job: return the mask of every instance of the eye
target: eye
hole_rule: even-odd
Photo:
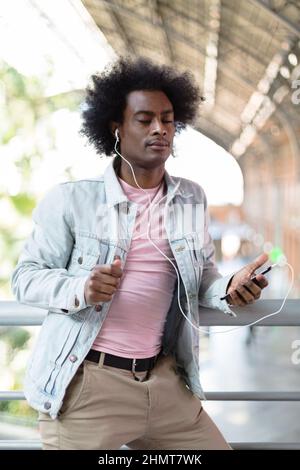
[[[139,122],[144,124],[148,124],[152,121],[148,120],[139,120]]]

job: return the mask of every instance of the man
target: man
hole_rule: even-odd
[[[206,200],[202,189],[192,181],[171,177],[165,170],[165,163],[171,152],[174,133],[194,121],[201,97],[192,77],[163,66],[157,66],[144,59],[134,61],[119,59],[112,68],[93,76],[93,84],[88,88],[86,103],[83,113],[83,132],[95,146],[98,152],[116,156],[102,177],[60,184],[50,191],[34,212],[35,229],[26,244],[12,278],[13,291],[20,302],[48,309],[26,376],[24,389],[27,400],[39,413],[40,428],[44,449],[117,449],[124,444],[133,449],[230,449],[223,436],[203,409],[200,399],[204,397],[199,381],[199,321],[198,306],[202,305],[233,314],[229,305],[241,306],[256,300],[268,281],[259,274],[255,283],[250,279],[256,269],[266,262],[267,256],[263,255],[234,275],[222,278],[215,267],[213,245],[207,230]],[[197,222],[198,228],[182,226],[179,212],[188,206],[197,208],[190,222]]]

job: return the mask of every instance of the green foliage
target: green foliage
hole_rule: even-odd
[[[21,190],[16,194],[0,190],[0,203],[5,201],[11,212],[21,225],[25,223],[29,227],[32,211],[36,204],[36,195],[31,189],[31,180],[33,172],[42,162],[44,149],[38,140],[36,130],[39,124],[54,112],[63,108],[71,110],[78,109],[79,104],[82,100],[82,92],[76,91],[49,97],[45,95],[47,83],[35,77],[26,77],[20,74],[17,70],[5,63],[0,61],[0,103],[5,105],[0,105],[0,160],[5,153],[5,149],[17,136],[20,142],[24,141],[24,151],[11,158],[8,163],[14,166],[14,171],[21,180]],[[14,235],[19,232],[16,224],[16,230],[7,222],[7,218],[2,216],[0,220],[0,266],[13,266],[16,262],[25,234]],[[0,268],[0,298],[12,298],[9,283],[9,275]],[[55,149],[55,135],[50,127],[46,129],[48,142],[47,151]],[[6,166],[2,164],[2,168],[6,171]]]
[[[27,419],[24,423],[23,419],[21,423],[33,426],[36,423],[38,414],[35,410],[30,407],[26,401],[18,401],[15,400],[11,401],[6,401],[0,402],[0,420],[1,418],[1,414],[16,416]]]
[[[34,207],[35,207],[36,203],[35,198],[25,193],[20,193],[14,196],[10,196],[10,199],[17,211],[21,214],[30,216]]]
[[[8,346],[8,352],[9,360],[12,360],[14,356],[17,352],[25,347],[30,337],[29,332],[23,328],[19,327],[9,327],[0,329],[0,339],[4,339]]]
[[[1,363],[5,362],[5,368],[9,369],[11,363],[15,358],[19,352],[25,349],[30,338],[30,333],[25,328],[17,327],[4,327],[0,329],[0,342],[5,342],[6,358],[1,357]],[[0,413],[6,413],[9,415],[13,415],[27,417],[32,423],[36,418],[36,412],[30,408],[25,401],[11,401],[0,401]],[[15,390],[21,390],[23,381],[24,367],[21,367],[18,371],[14,373],[14,381],[12,389]]]
[[[35,77],[26,77],[20,74],[17,70],[0,60],[0,176],[7,173],[7,190],[0,188],[0,300],[13,298],[10,289],[10,276],[19,256],[26,234],[27,227],[30,227],[32,210],[36,205],[36,195],[31,188],[32,175],[42,162],[43,152],[55,149],[55,136],[51,127],[46,126],[44,131],[47,137],[46,150],[39,140],[37,129],[50,117],[52,113],[63,108],[71,110],[77,109],[82,99],[82,93],[78,91],[48,97],[45,93],[47,83]],[[0,357],[0,367],[7,371],[13,371],[13,382],[11,388],[15,390],[22,390],[23,379],[26,363],[22,364],[22,351],[27,348],[30,337],[29,331],[24,328],[0,328],[0,342],[5,351],[5,357]],[[26,402],[17,400],[8,402],[0,401],[0,413],[27,417],[31,421],[36,420],[36,412],[30,408]],[[14,189],[14,181],[12,175],[16,175],[22,185],[17,194]],[[17,366],[12,367],[12,363],[16,359]],[[17,153],[13,150],[16,142]],[[25,226],[26,230],[18,229]],[[8,158],[7,162],[2,160]]]

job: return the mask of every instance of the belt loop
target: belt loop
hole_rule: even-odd
[[[132,367],[131,371],[134,378],[134,380],[135,380],[140,382],[141,380],[138,376],[137,377],[135,373],[136,371],[136,359],[133,359],[132,362]]]
[[[132,362],[132,370],[131,368],[133,375],[135,375],[136,363],[136,359],[133,359]]]
[[[105,356],[105,353],[104,352],[100,352],[100,356],[98,364],[98,368],[103,368]]]

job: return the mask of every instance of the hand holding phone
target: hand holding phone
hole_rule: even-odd
[[[263,271],[264,272],[259,273],[251,278],[249,279],[253,282],[258,286],[260,287],[259,282],[258,282],[256,277],[258,274],[263,275],[267,273],[276,266],[276,264],[272,264],[274,265],[271,265]],[[230,295],[229,293],[224,296],[220,298],[220,300],[224,300],[231,296]]]

